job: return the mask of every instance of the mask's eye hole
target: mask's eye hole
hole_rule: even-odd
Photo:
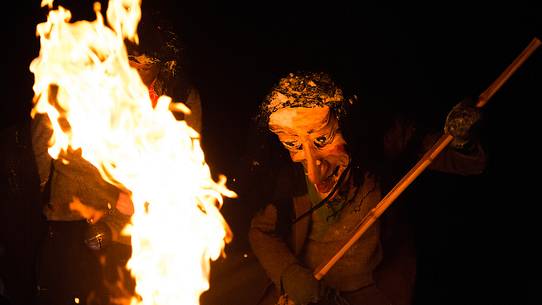
[[[285,147],[290,150],[302,150],[302,144],[298,144],[297,142],[293,141],[285,141],[287,142],[282,142]]]
[[[328,137],[326,136],[320,136],[316,138],[314,142],[316,147],[320,148],[324,146],[328,143]]]
[[[136,55],[128,55],[128,57],[129,61],[136,62],[136,63],[140,63]]]

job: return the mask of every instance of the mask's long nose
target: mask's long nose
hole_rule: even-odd
[[[315,184],[319,183],[321,180],[321,172],[320,167],[321,161],[317,159],[317,155],[314,149],[310,143],[304,143],[303,148],[306,164],[307,175],[312,183]]]

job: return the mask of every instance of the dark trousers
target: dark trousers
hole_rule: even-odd
[[[104,305],[110,304],[110,299],[122,295],[130,294],[132,287],[128,272],[124,267],[130,256],[130,247],[118,244],[112,244],[99,251],[92,250],[85,245],[84,238],[88,224],[84,221],[49,221],[48,226],[48,231],[41,247],[37,265],[38,299],[39,305],[60,305],[71,304]],[[124,284],[120,286],[126,287],[126,291],[122,291],[116,283],[120,281]]]

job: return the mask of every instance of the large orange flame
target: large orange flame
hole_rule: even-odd
[[[219,211],[223,201],[222,196],[235,197],[235,193],[226,188],[226,177],[220,176],[218,183],[213,180],[199,141],[199,134],[183,121],[176,121],[170,110],[171,98],[161,96],[153,109],[147,90],[136,70],[129,65],[124,39],[138,41],[136,29],[141,15],[139,0],[109,0],[107,12],[108,27],[104,23],[99,3],[95,4],[96,20],[70,23],[71,12],[60,6],[52,11],[52,1],[43,0],[42,6],[48,5],[50,9],[46,22],[38,24],[37,29],[41,46],[39,56],[32,61],[29,69],[35,74],[35,106],[31,114],[47,113],[53,125],[54,133],[49,152],[54,158],[58,158],[60,150],[81,148],[83,157],[95,166],[107,181],[131,192],[134,205],[134,214],[124,233],[131,235],[133,255],[127,264],[136,280],[136,291],[140,298],[132,298],[131,304],[198,304],[200,295],[209,288],[210,260],[218,259],[231,235],[227,225]]]

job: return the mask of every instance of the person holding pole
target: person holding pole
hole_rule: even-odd
[[[393,119],[389,129],[383,136],[381,153],[375,152],[365,140],[370,135],[355,114],[360,103],[355,96],[348,97],[343,94],[343,90],[327,73],[303,71],[289,74],[279,80],[260,106],[259,121],[273,133],[287,151],[293,163],[289,164],[277,180],[278,195],[253,217],[249,231],[249,240],[253,251],[272,284],[261,299],[260,304],[276,304],[280,297],[298,305],[312,303],[329,304],[407,304],[411,302],[415,271],[414,262],[394,272],[403,274],[396,278],[394,292],[383,291],[377,283],[384,275],[381,264],[383,258],[381,224],[377,219],[322,278],[315,277],[315,270],[333,256],[356,231],[363,219],[370,215],[389,188],[389,176],[382,165],[399,159],[414,147],[417,156],[421,156],[437,138],[435,134],[420,134],[414,123],[404,118]],[[444,131],[454,136],[451,144],[429,165],[431,169],[464,175],[481,174],[485,167],[485,154],[481,146],[472,136],[472,132],[480,117],[479,110],[466,100],[456,104],[446,116]]]

